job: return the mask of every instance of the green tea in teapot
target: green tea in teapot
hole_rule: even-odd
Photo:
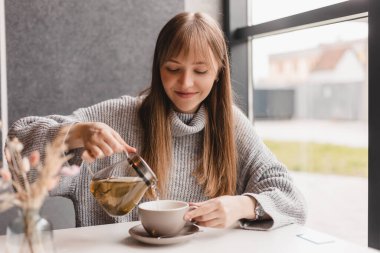
[[[147,187],[146,183],[139,177],[119,177],[117,178],[112,178],[96,180],[92,180],[90,186],[90,190],[93,195],[109,215],[114,216],[120,216],[128,214],[138,203],[141,199],[146,191]]]
[[[90,185],[90,190],[93,195],[102,208],[111,216],[122,216],[128,214],[137,205],[149,188],[151,188],[155,196],[157,177],[144,160],[139,155],[132,153],[127,155],[127,159],[122,160],[98,171],[93,176]]]

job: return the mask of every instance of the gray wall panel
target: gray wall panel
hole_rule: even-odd
[[[163,1],[145,0],[83,0],[79,1],[71,0],[67,1],[57,0],[6,0],[6,9],[8,72],[9,114],[9,123],[28,115],[67,114],[79,107],[88,106],[100,101],[126,94],[136,94],[146,87],[149,82],[153,50],[157,34],[166,21],[176,13],[184,10],[184,0],[167,0]]]

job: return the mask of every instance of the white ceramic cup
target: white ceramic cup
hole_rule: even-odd
[[[139,218],[144,228],[151,236],[156,237],[164,237],[174,236],[180,232],[184,227],[186,223],[184,219],[184,215],[189,209],[189,204],[186,202],[174,200],[160,200],[156,201],[151,201],[143,203],[138,206],[138,210]]]

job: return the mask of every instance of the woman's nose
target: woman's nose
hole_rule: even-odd
[[[181,85],[181,86],[185,87],[189,87],[193,85],[193,79],[192,75],[188,71],[184,71],[181,76],[179,81]]]

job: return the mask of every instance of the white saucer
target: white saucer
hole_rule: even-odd
[[[131,237],[141,242],[149,244],[164,245],[169,244],[173,244],[187,241],[191,239],[199,230],[199,227],[195,225],[187,225],[182,229],[178,235],[171,237],[166,238],[154,237],[150,236],[145,230],[141,224],[140,224],[133,227],[129,230]]]

